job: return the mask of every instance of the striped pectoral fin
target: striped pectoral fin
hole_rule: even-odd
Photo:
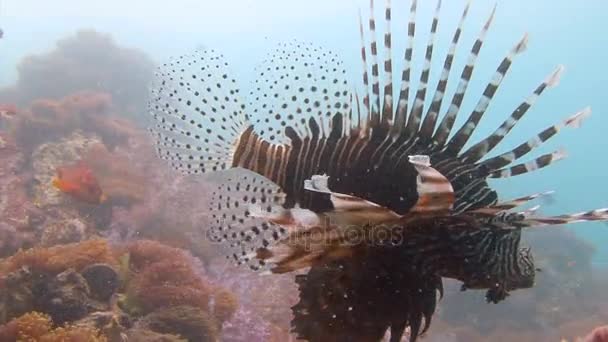
[[[455,200],[454,190],[449,180],[437,170],[430,166],[430,158],[427,156],[410,156],[409,159],[418,172],[417,183],[418,200],[410,212],[425,213],[442,213],[449,212],[453,207]]]
[[[327,213],[326,216],[331,219],[333,223],[342,224],[356,224],[379,223],[394,220],[400,218],[401,216],[388,208],[356,196],[333,192],[328,188],[328,176],[322,175],[313,175],[310,179],[305,181],[304,189],[310,191],[328,194],[334,208],[331,212]]]

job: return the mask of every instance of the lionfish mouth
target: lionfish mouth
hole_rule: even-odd
[[[343,237],[353,230],[364,235],[379,226],[397,222],[418,222],[414,233],[401,226],[403,251],[410,247],[414,252],[399,252],[409,258],[431,250],[413,246],[442,238],[445,249],[458,242],[467,246],[465,252],[496,264],[468,268],[454,265],[461,273],[435,268],[436,274],[462,279],[484,272],[525,275],[518,281],[530,285],[535,272],[530,253],[520,252],[520,229],[585,221],[608,221],[608,209],[545,217],[538,214],[537,207],[522,209],[524,205],[548,193],[526,195],[512,200],[502,200],[486,181],[490,178],[506,179],[547,167],[567,156],[561,149],[524,162],[518,161],[567,127],[578,127],[591,113],[588,107],[547,128],[507,152],[489,156],[547,89],[557,85],[564,68],[558,65],[493,132],[466,148],[517,57],[526,50],[529,35],[525,34],[503,58],[460,128],[453,130],[477,65],[477,60],[495,16],[495,7],[481,28],[458,77],[453,76],[456,53],[461,42],[462,29],[470,10],[467,2],[442,61],[434,56],[442,2],[438,0],[425,47],[415,46],[417,1],[412,0],[407,25],[407,39],[399,84],[393,85],[393,63],[395,55],[392,44],[392,8],[389,0],[384,9],[384,32],[379,44],[373,0],[368,23],[360,19],[362,83],[352,85],[339,55],[314,44],[295,41],[281,44],[257,67],[258,75],[244,96],[222,55],[214,50],[195,51],[159,66],[149,106],[156,124],[150,129],[157,142],[158,155],[182,173],[206,173],[234,169],[211,195],[210,214],[213,220],[209,231],[213,240],[223,244],[227,257],[238,263],[280,274],[353,256],[362,244],[350,243]],[[412,86],[413,52],[422,55],[422,67],[416,90]],[[432,70],[440,71],[432,96],[428,96]],[[454,93],[448,101],[447,88],[454,84]],[[446,250],[434,249],[434,257]],[[482,258],[503,253],[497,258]]]

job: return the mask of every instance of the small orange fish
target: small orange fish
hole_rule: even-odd
[[[74,165],[61,167],[57,168],[57,177],[53,179],[52,183],[54,187],[78,200],[92,204],[99,204],[105,202],[107,199],[91,169],[82,160]]]

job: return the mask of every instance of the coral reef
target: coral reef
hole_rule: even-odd
[[[47,248],[37,247],[24,251],[20,251],[11,257],[0,261],[0,323],[33,310],[39,311],[50,315],[56,323],[60,324],[64,322],[80,319],[90,312],[109,309],[110,303],[96,300],[108,296],[104,293],[100,294],[93,292],[99,288],[95,283],[96,279],[89,277],[87,279],[77,272],[99,261],[104,261],[110,264],[117,264],[112,251],[105,240],[97,239],[74,244],[64,245]]]
[[[50,221],[43,230],[40,240],[40,246],[47,247],[58,245],[74,243],[85,240],[87,229],[87,223],[78,218],[69,218],[67,219]]]
[[[32,229],[31,221],[35,219],[37,210],[30,202],[27,193],[26,181],[27,177],[23,174],[24,162],[24,154],[18,147],[12,137],[0,131],[0,257],[8,256],[15,252],[20,248],[27,248],[33,246],[36,241],[36,232]]]
[[[95,298],[102,301],[109,301],[114,293],[117,292],[120,285],[119,275],[115,268],[110,265],[101,263],[93,264],[86,267],[81,271],[81,275],[85,278],[90,289]]]
[[[144,170],[135,166],[133,160],[133,156],[122,150],[115,150],[111,152],[102,144],[94,144],[88,148],[81,159],[93,170],[104,193],[112,202],[129,203],[145,200],[148,191],[146,178],[142,177]]]
[[[147,329],[139,328],[128,330],[127,335],[129,342],[188,342],[187,340],[175,335],[169,334],[163,334],[152,331]]]
[[[224,323],[234,316],[235,313],[239,306],[238,298],[232,292],[222,288],[221,288],[216,291],[214,297],[213,314],[220,324]]]
[[[267,277],[251,272],[242,272],[242,269],[237,267],[222,259],[214,259],[209,268],[209,273],[212,275],[215,282],[227,288],[239,297],[241,306],[246,307],[256,312],[260,317],[276,326],[282,327],[289,331],[290,323],[293,317],[291,307],[298,302],[298,290],[293,275],[289,274],[285,275],[278,275],[271,277]]]
[[[60,325],[69,322],[84,318],[89,312],[100,311],[108,308],[106,304],[98,303],[91,299],[91,292],[87,280],[77,272],[72,269],[69,269],[48,280],[38,282],[33,288],[33,301],[35,310],[44,312],[50,316],[55,323]]]
[[[20,251],[5,260],[0,260],[0,277],[4,277],[10,273],[18,270],[23,267],[27,267],[33,272],[54,275],[72,268],[78,271],[89,265],[97,263],[107,263],[113,265],[117,264],[116,258],[107,241],[103,239],[93,239],[78,243],[56,246],[48,248],[40,247],[35,247],[31,249]]]
[[[118,46],[110,36],[86,29],[58,42],[54,50],[46,54],[31,56],[23,59],[18,68],[18,81],[12,88],[6,89],[0,93],[0,101],[10,101],[22,106],[40,98],[47,98],[58,99],[76,92],[84,90],[105,92],[112,95],[120,112],[136,114],[144,112],[147,94],[147,85],[153,75],[153,64],[149,58],[139,51]]]
[[[114,208],[111,230],[117,234],[119,239],[134,238],[155,240],[167,245],[187,250],[207,264],[215,254],[214,247],[209,241],[206,236],[207,219],[205,213],[208,205],[205,198],[199,194],[209,192],[209,185],[198,180],[187,177],[177,176],[153,160],[146,164],[145,173],[149,183],[147,196],[145,201],[133,204],[130,208]]]
[[[113,208],[117,205],[129,205],[146,197],[149,187],[146,178],[142,177],[143,169],[135,168],[130,156],[120,150],[109,152],[98,139],[84,135],[80,132],[75,132],[55,143],[46,143],[37,148],[32,157],[33,183],[32,187],[33,199],[37,206],[45,211],[46,221],[41,229],[47,233],[42,235],[55,236],[61,231],[63,235],[78,235],[78,231],[72,230],[73,234],[69,234],[70,227],[64,224],[73,224],[77,222],[87,236],[91,232],[108,229],[111,223]],[[71,165],[77,162],[84,163],[94,175],[104,195],[108,200],[100,204],[89,204],[62,192],[53,185],[53,180],[57,174],[57,169],[66,165]]]
[[[100,143],[99,140],[85,135],[79,132],[75,132],[55,143],[46,143],[37,148],[32,155],[32,166],[34,182],[33,190],[34,202],[41,208],[60,205],[72,205],[76,202],[51,185],[52,179],[56,176],[57,168],[67,164],[72,164],[80,160],[91,147]]]
[[[106,338],[100,335],[100,331],[87,327],[61,327],[52,329],[53,324],[50,318],[43,314],[32,312],[15,319],[8,323],[0,327],[0,340],[7,342],[16,341],[59,342],[107,342]]]
[[[129,255],[130,267],[134,274],[128,284],[126,301],[131,308],[141,313],[148,313],[163,307],[179,305],[188,305],[196,307],[210,312],[210,303],[213,296],[219,295],[218,299],[221,321],[227,319],[226,315],[235,310],[231,307],[233,299],[225,300],[229,294],[223,289],[214,287],[196,268],[197,261],[183,250],[170,247],[154,241],[146,240],[141,240],[130,244],[127,248]]]
[[[206,311],[198,307],[184,305],[182,306],[172,306],[160,309],[153,312],[146,316],[139,322],[139,326],[147,328],[155,332],[173,334],[178,335],[185,338],[189,341],[210,341],[208,342],[218,341],[219,333],[219,322],[210,314]]]

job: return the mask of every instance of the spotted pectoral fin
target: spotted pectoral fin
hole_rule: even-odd
[[[240,169],[236,171],[231,171],[227,178],[222,180],[217,188],[212,194],[209,209],[211,221],[208,233],[211,240],[221,245],[221,250],[237,264],[246,264],[256,270],[263,268],[264,263],[254,257],[259,248],[269,247],[287,236],[292,225],[282,224],[281,220],[286,214],[287,210],[284,206],[286,196],[278,185],[263,176],[247,170]]]
[[[409,160],[418,172],[417,183],[418,200],[410,212],[419,213],[443,213],[451,210],[455,201],[455,197],[453,188],[449,180],[437,170],[430,166],[430,158],[427,156],[418,155],[416,156],[409,156]]]
[[[325,175],[313,175],[310,180],[305,180],[304,189],[310,191],[328,194],[334,208],[332,212],[328,213],[328,217],[333,218],[335,223],[340,224],[348,223],[355,224],[361,221],[361,223],[378,223],[397,219],[401,216],[388,208],[356,196],[341,193],[333,192],[329,189],[328,183],[329,177]]]
[[[343,62],[335,53],[319,46],[304,42],[293,41],[279,44],[256,69],[256,75],[249,100],[250,116],[255,132],[263,139],[272,144],[290,144],[293,139],[303,139],[315,136],[328,137],[333,133],[347,134],[354,123],[351,119],[351,89]]]

